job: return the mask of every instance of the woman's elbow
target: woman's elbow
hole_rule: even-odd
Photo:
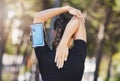
[[[41,14],[40,13],[40,12],[36,13],[34,16],[33,23],[44,23],[44,20]]]

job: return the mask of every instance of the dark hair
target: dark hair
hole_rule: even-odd
[[[54,29],[56,32],[56,36],[55,36],[52,44],[53,48],[53,49],[57,49],[56,48],[58,45],[63,35],[65,28],[67,24],[70,20],[72,17],[73,16],[67,13],[63,13],[65,14],[60,14],[56,19],[54,23]]]

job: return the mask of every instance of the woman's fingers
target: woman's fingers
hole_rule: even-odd
[[[64,56],[64,60],[67,61],[68,55],[68,51],[66,51],[66,54]]]
[[[82,18],[80,17],[84,17],[83,16],[80,10],[76,9],[72,7],[69,8],[69,13],[76,16]]]
[[[56,52],[55,58],[55,62],[57,62],[58,54]]]
[[[58,68],[62,68],[64,63],[64,58],[62,54],[61,56],[59,66]]]
[[[64,60],[63,55],[59,54],[58,56],[57,54],[56,65],[58,68],[62,68],[64,64]]]
[[[56,66],[59,68],[63,67],[62,66],[62,64],[63,60],[62,62],[63,59],[61,54],[57,54],[56,62]]]
[[[57,58],[57,63],[56,63],[58,68],[60,68],[61,59],[60,55],[58,59]]]
[[[70,8],[72,9],[69,9],[69,13],[73,15],[77,15],[78,10],[74,8]]]
[[[64,61],[68,60],[67,59],[68,54],[68,50],[66,51],[67,50],[62,51],[58,50],[56,52],[55,59],[56,65],[58,68],[62,68],[64,65]]]

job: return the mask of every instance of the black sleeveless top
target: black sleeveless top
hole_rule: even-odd
[[[69,53],[67,61],[65,61],[63,68],[59,69],[56,67],[56,63],[54,62],[56,51],[57,50],[51,50],[45,41],[45,46],[41,47],[39,47],[35,48],[35,51],[37,59],[39,64],[39,68],[43,81],[81,81],[84,70],[84,65],[86,54],[86,42],[80,39],[76,39],[78,40],[74,40],[74,45],[70,50],[69,48]]]
[[[56,51],[57,50],[51,50],[47,44],[45,41],[45,46],[41,47],[39,47],[35,48],[35,51],[37,59],[39,64],[39,68],[43,81],[81,81],[84,70],[84,65],[86,54],[86,42],[82,40],[78,39],[76,40],[74,40],[74,45],[70,50],[69,48],[69,53],[67,61],[65,61],[63,68],[59,69],[56,67],[56,63],[54,62]]]

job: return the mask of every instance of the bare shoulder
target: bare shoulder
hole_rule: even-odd
[[[76,32],[74,36],[74,40],[78,39],[85,40],[83,41],[87,42],[86,33],[86,29],[85,24],[82,18],[78,18],[77,16],[76,20],[78,21],[78,26],[79,26],[77,31]]]

